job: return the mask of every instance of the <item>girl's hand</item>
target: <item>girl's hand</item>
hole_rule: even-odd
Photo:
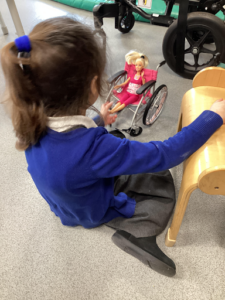
[[[112,106],[113,102],[107,102],[103,104],[101,108],[101,111],[100,111],[104,121],[105,125],[105,126],[113,123],[116,121],[117,115],[114,115],[110,114],[109,108]]]
[[[117,89],[121,87],[118,85],[117,85],[113,88],[117,90]]]
[[[141,77],[145,76],[144,75],[144,70],[141,74]]]
[[[223,120],[223,123],[225,123],[225,100],[221,99],[217,100],[212,104],[212,105],[210,109],[212,111],[220,115]]]

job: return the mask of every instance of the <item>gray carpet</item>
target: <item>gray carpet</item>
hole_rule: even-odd
[[[165,231],[158,239],[159,246],[176,262],[177,274],[174,278],[167,278],[155,273],[137,260],[124,253],[111,242],[111,236],[114,231],[104,226],[89,231],[80,227],[72,228],[63,226],[50,210],[47,204],[38,193],[27,171],[24,153],[16,151],[14,147],[15,139],[12,126],[1,105],[0,108],[0,134],[1,138],[0,151],[0,262],[0,300],[87,300],[161,300],[165,299],[182,300],[221,300],[225,298],[224,270],[225,226],[225,202],[222,196],[210,196],[197,191],[192,194],[175,247],[169,249],[164,245]],[[165,28],[137,22],[129,34],[123,35],[114,29],[114,19],[106,19],[103,24],[108,37],[109,57],[108,76],[124,67],[124,55],[131,49],[137,49],[147,54],[150,59],[150,68],[154,68],[163,59],[161,47]],[[164,140],[175,133],[180,105],[183,94],[191,87],[191,81],[178,77],[166,65],[160,70],[157,84],[168,84],[169,94],[165,109],[157,122],[150,128],[143,126],[144,130],[138,141],[158,140]],[[46,0],[16,0],[26,34],[38,22],[47,18],[62,15],[72,14],[87,22],[92,22],[92,14]],[[1,0],[0,8],[9,31],[9,36],[3,36],[0,30],[0,48],[8,42],[16,38],[15,30],[5,1]],[[132,115],[122,111],[115,126],[128,126]],[[180,186],[182,171],[182,166],[172,169],[177,192]],[[4,82],[2,72],[0,72],[0,92],[4,91]]]

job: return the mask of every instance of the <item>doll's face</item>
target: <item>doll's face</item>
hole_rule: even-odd
[[[135,68],[137,72],[139,72],[144,68],[143,64],[141,60],[137,59],[135,64]]]

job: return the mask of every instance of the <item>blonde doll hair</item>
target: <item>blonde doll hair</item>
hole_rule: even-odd
[[[125,55],[125,59],[126,61],[129,65],[131,64],[135,64],[137,60],[138,60],[142,61],[144,69],[145,68],[147,67],[149,61],[147,56],[145,54],[137,52],[132,50],[133,51],[131,51]]]

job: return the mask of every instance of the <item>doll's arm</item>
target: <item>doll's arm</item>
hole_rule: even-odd
[[[145,82],[144,74],[144,70],[141,74],[142,81],[142,85],[144,85],[146,81]]]
[[[119,89],[118,88],[123,86],[127,84],[130,80],[130,76],[125,82],[119,85],[117,85],[113,88],[115,89]]]

